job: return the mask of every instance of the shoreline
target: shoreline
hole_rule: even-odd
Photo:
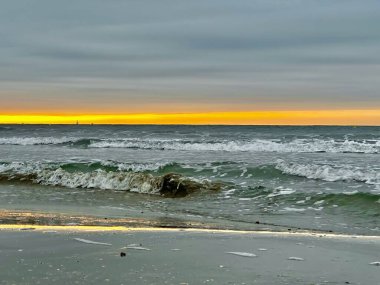
[[[113,232],[119,232],[123,233],[128,232],[153,232],[176,233],[188,232],[189,233],[200,233],[225,234],[248,235],[283,237],[304,237],[319,238],[342,239],[349,239],[349,238],[361,240],[367,240],[380,241],[380,236],[361,235],[351,234],[339,234],[320,232],[308,232],[304,231],[296,232],[276,231],[246,230],[213,229],[197,228],[187,228],[153,227],[139,227],[117,226],[99,226],[77,225],[42,225],[20,224],[0,224],[0,231],[36,231],[41,232],[46,231],[69,232],[76,232],[78,233],[83,232],[90,233]]]
[[[270,224],[257,222],[252,224],[250,228],[242,228],[224,227],[220,224],[215,224],[190,220],[167,220],[151,217],[107,218],[96,216],[84,216],[53,213],[36,212],[16,210],[12,211],[4,209],[0,211],[0,231],[32,230],[39,231],[96,232],[193,232],[206,233],[235,234],[248,235],[296,237],[322,237],[342,239],[355,238],[365,240],[380,240],[380,235],[371,235],[326,231],[314,229],[297,228],[288,226]]]

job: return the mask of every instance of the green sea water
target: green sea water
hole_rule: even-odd
[[[135,217],[168,221],[194,221],[217,224],[220,228],[250,229],[259,223],[273,229],[277,227],[380,235],[380,127],[318,127],[234,126],[89,126],[1,125],[0,130],[0,209],[115,218]],[[184,179],[200,184],[199,190],[185,197],[169,198],[160,195],[159,180],[168,173],[178,174]],[[220,186],[218,191],[208,189],[207,185],[216,184]]]

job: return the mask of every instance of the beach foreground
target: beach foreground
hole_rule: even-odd
[[[3,225],[0,232],[0,248],[1,284],[369,284],[379,284],[380,276],[380,267],[373,263],[379,260],[380,237],[351,236],[297,233],[244,232],[182,229],[102,227],[71,227]]]

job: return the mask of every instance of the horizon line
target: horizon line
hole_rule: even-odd
[[[167,113],[143,113],[121,114],[42,114],[0,114],[0,124],[87,124],[134,125],[287,125],[292,126],[319,125],[323,126],[330,125],[343,126],[380,126],[380,109],[367,110],[357,109],[355,110],[305,110],[283,111],[241,111],[219,112]]]
[[[72,123],[4,123],[0,122],[0,126],[22,126],[24,125],[29,126],[38,125],[51,126],[51,125],[58,126],[202,126],[222,126],[220,127],[227,126],[243,126],[266,127],[354,127],[352,128],[359,127],[380,127],[380,125],[363,125],[343,124],[339,125],[339,124],[294,124],[180,124],[170,123],[164,124],[156,123],[158,124],[151,123],[147,124],[141,123],[142,124],[132,123],[78,123],[80,124]]]

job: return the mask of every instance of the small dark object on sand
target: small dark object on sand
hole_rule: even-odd
[[[260,224],[260,222],[258,221],[256,221],[255,224]]]
[[[126,253],[124,252],[120,252],[120,257],[125,257],[126,255]]]

